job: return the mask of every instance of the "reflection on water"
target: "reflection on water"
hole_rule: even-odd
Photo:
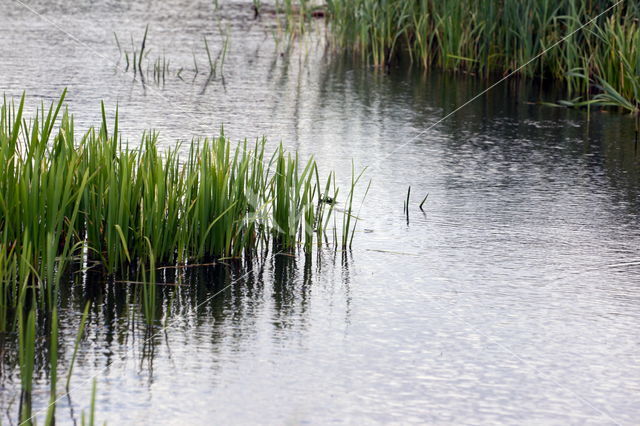
[[[139,378],[136,393],[142,388],[153,390],[156,366],[173,369],[176,374],[184,374],[183,356],[193,348],[195,352],[205,346],[210,348],[206,356],[207,370],[219,368],[217,358],[229,353],[242,353],[253,344],[261,314],[268,312],[268,320],[272,327],[271,341],[277,342],[291,332],[304,332],[308,318],[310,295],[321,268],[326,276],[349,266],[346,255],[336,262],[335,253],[321,253],[313,257],[279,253],[251,259],[218,261],[210,265],[163,269],[158,282],[157,321],[148,326],[142,313],[142,283],[108,278],[100,273],[77,270],[61,288],[60,332],[59,375],[69,369],[80,316],[87,302],[91,305],[84,336],[75,368],[83,373],[73,376],[72,389],[78,387],[81,393],[91,388],[85,384],[91,375],[108,375],[112,369],[123,364],[131,367],[130,373]],[[17,419],[20,383],[15,336],[4,335],[2,343],[2,368],[3,406],[9,422]],[[38,340],[36,367],[39,389],[35,391],[34,413],[46,407],[48,371],[48,335]],[[64,423],[68,421],[79,422],[78,406],[83,407],[86,401],[75,401],[75,392],[58,402],[58,421]],[[348,309],[343,318],[348,321]],[[340,278],[335,284],[343,286]],[[42,330],[50,328],[43,323]]]
[[[164,143],[218,132],[220,124],[232,138],[265,136],[307,156],[314,155],[323,171],[335,170],[340,184],[349,182],[352,167],[366,167],[373,184],[359,215],[362,222],[351,253],[281,254],[160,272],[156,324],[147,327],[140,309],[141,286],[88,272],[72,275],[60,299],[60,377],[66,373],[84,304],[90,299],[91,311],[72,379],[72,398],[59,401],[58,422],[67,424],[89,406],[92,376],[97,376],[97,418],[113,424],[155,423],[210,424],[212,420],[236,423],[365,422],[496,423],[638,423],[640,408],[632,396],[640,392],[639,323],[639,171],[632,117],[621,114],[572,110],[536,105],[564,96],[555,88],[516,79],[509,80],[427,132],[428,127],[487,87],[489,82],[462,75],[423,74],[406,67],[381,74],[343,57],[336,57],[315,38],[275,43],[273,19],[253,20],[253,11],[244,2],[225,2],[217,13],[209,1],[121,2],[104,3],[37,0],[29,4],[81,40],[81,45],[32,13],[8,1],[0,5],[0,89],[14,96],[26,88],[31,104],[56,97],[67,86],[78,130],[98,121],[100,98],[113,110],[118,103],[124,135],[132,142],[149,126],[159,129]],[[119,54],[112,31],[125,41],[130,33],[139,41],[148,22],[150,58],[165,53],[175,69],[161,86],[115,69]],[[0,409],[15,423],[20,397],[14,335],[3,335],[2,342]],[[223,45],[217,18],[231,33],[223,80],[191,72],[194,54],[200,67],[208,62],[202,39],[206,36],[214,53]],[[48,399],[46,359],[48,341],[39,339],[34,411],[44,408]],[[409,224],[402,209],[409,184],[412,189]],[[430,194],[423,214],[417,206],[426,193]]]

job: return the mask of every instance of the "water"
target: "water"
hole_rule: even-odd
[[[14,96],[26,89],[31,105],[55,99],[64,87],[79,130],[99,121],[101,99],[111,114],[118,103],[123,133],[133,144],[144,129],[158,128],[163,144],[224,131],[234,139],[266,137],[306,156],[315,155],[323,171],[336,170],[343,186],[350,178],[352,164],[373,181],[361,213],[362,221],[351,253],[322,252],[319,258],[277,256],[238,265],[233,263],[183,272],[184,287],[164,286],[163,312],[170,312],[167,329],[152,337],[139,320],[132,286],[79,275],[61,298],[61,377],[65,374],[84,301],[95,302],[71,382],[72,394],[58,403],[58,423],[72,423],[89,407],[92,377],[97,377],[96,419],[114,424],[309,423],[552,423],[635,424],[640,420],[639,247],[638,160],[634,151],[633,120],[626,115],[594,112],[589,123],[585,112],[538,106],[532,102],[558,99],[553,91],[512,79],[433,128],[425,129],[485,88],[488,83],[471,77],[420,73],[402,68],[380,73],[331,54],[314,36],[290,45],[274,42],[275,22],[267,13],[261,21],[252,21],[251,2],[224,2],[217,12],[210,1],[118,2],[25,1],[41,18],[15,0],[0,3],[0,90]],[[139,45],[146,24],[150,25],[148,44],[151,62],[164,51],[174,73],[159,85],[125,72],[112,32],[128,47],[131,33]],[[16,421],[19,397],[19,376],[9,344],[3,350],[0,403],[6,422]],[[223,73],[207,84],[205,35],[215,56],[220,51],[226,30],[231,38]],[[46,407],[48,393],[45,369],[38,371],[33,411]],[[412,195],[409,222],[401,209],[410,184]],[[192,55],[196,56],[200,73],[194,77]],[[424,214],[417,206],[428,192]],[[170,283],[178,280],[170,270],[165,278]],[[182,81],[174,75],[183,66]]]

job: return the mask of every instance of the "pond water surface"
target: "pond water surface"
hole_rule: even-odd
[[[172,0],[163,1],[5,0],[0,3],[0,90],[13,97],[26,91],[31,106],[56,99],[64,88],[79,131],[99,122],[101,99],[112,116],[118,103],[123,134],[134,144],[144,129],[159,129],[162,144],[223,131],[234,140],[266,136],[274,148],[279,141],[305,158],[314,155],[323,171],[335,170],[342,185],[349,183],[352,164],[373,182],[361,211],[359,229],[350,252],[325,251],[311,257],[281,255],[184,272],[184,287],[164,287],[167,329],[153,336],[139,322],[130,295],[136,287],[85,275],[67,290],[61,300],[61,371],[66,369],[85,300],[94,301],[72,380],[72,394],[58,404],[58,424],[77,422],[90,401],[92,376],[97,378],[96,418],[111,424],[378,423],[539,423],[636,424],[640,421],[640,289],[639,167],[634,145],[633,120],[622,114],[578,111],[535,105],[536,100],[556,100],[555,92],[513,78],[431,129],[433,124],[488,86],[489,82],[460,75],[424,74],[404,68],[381,73],[329,52],[319,36],[276,42],[278,27],[268,13],[254,22],[251,1],[224,2]],[[148,23],[149,62],[163,54],[170,62],[170,74],[161,84],[126,71],[113,32],[124,50],[139,44]],[[21,380],[10,348],[4,348],[0,384],[0,408],[5,423],[16,423]],[[209,83],[203,36],[216,56],[220,50],[226,33],[230,42],[223,69]],[[49,393],[45,370],[40,369],[33,398],[34,412],[46,407]],[[402,210],[409,184],[412,192],[409,221]],[[417,206],[428,192],[423,213]],[[201,72],[194,76],[194,55]]]

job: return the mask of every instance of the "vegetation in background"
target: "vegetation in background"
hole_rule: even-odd
[[[147,47],[150,26],[146,25],[139,49],[137,47],[132,34],[129,48],[123,48],[115,31],[114,36],[119,53],[118,66],[124,61],[121,68],[125,72],[132,72],[135,78],[139,76],[143,84],[149,81],[158,86],[164,86],[168,77],[175,77],[184,81],[183,76],[188,67],[182,66],[176,69],[171,67],[171,62],[163,50],[162,54],[152,57],[152,50]],[[229,49],[230,37],[230,31],[228,27],[224,29],[218,22],[218,30],[223,43],[214,59],[207,38],[203,37],[204,42],[203,46],[207,56],[209,68],[207,84],[218,76],[224,79],[224,64]],[[194,52],[193,61],[192,76],[194,82],[200,71]]]
[[[517,72],[526,77],[555,78],[564,81],[573,99],[569,104],[575,105],[596,104],[619,107],[638,114],[640,106],[640,31],[638,27],[640,16],[640,3],[624,1],[581,30],[579,28],[615,4],[615,0],[326,0],[331,40],[336,46],[356,52],[376,66],[385,67],[401,56],[406,56],[425,69],[435,68],[476,73],[485,77],[493,73],[505,74],[518,69],[545,49],[549,51]],[[558,43],[565,37],[575,32],[566,42]]]

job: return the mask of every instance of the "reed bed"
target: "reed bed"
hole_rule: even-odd
[[[566,42],[557,43],[616,3],[612,0],[386,0],[326,0],[326,9],[330,30],[330,37],[335,46],[357,53],[377,67],[385,67],[402,57],[408,57],[410,61],[426,69],[438,68],[488,76],[494,73],[503,74],[517,70],[520,76],[561,79],[574,97],[572,104],[585,103],[615,106],[637,113],[640,107],[640,3],[624,1],[570,37]],[[520,68],[539,53],[553,46],[549,51],[524,68]]]
[[[118,113],[112,124],[107,123],[104,107],[102,123],[76,139],[73,116],[63,109],[64,96],[48,109],[41,108],[32,121],[23,120],[24,96],[17,105],[6,100],[0,112],[0,233],[0,272],[3,282],[33,280],[43,284],[50,303],[52,295],[46,291],[59,277],[65,261],[82,249],[89,261],[99,262],[109,272],[115,272],[151,257],[159,264],[190,263],[221,256],[237,257],[273,244],[281,249],[292,250],[299,246],[311,251],[313,244],[320,244],[335,203],[326,204],[325,192],[331,190],[332,175],[321,182],[314,159],[304,163],[297,156],[285,152],[281,145],[273,155],[265,156],[265,139],[250,143],[245,140],[235,148],[223,133],[217,138],[193,141],[182,157],[177,154],[183,147],[179,144],[162,152],[157,148],[158,134],[154,132],[143,133],[140,145],[132,149],[123,140],[118,129]],[[350,224],[352,195],[347,205],[344,221]],[[11,290],[1,297],[17,297]],[[345,232],[353,232],[347,225]]]
[[[222,131],[219,137],[195,140],[188,146],[177,145],[165,150],[158,149],[158,134],[152,131],[143,133],[140,143],[131,148],[119,133],[117,109],[112,123],[108,122],[104,106],[100,125],[77,136],[73,116],[64,108],[64,95],[48,108],[43,105],[30,120],[24,117],[25,97],[16,102],[5,99],[0,110],[0,276],[0,333],[17,333],[17,358],[23,390],[20,412],[21,421],[31,423],[31,398],[36,354],[41,350],[49,353],[50,400],[55,402],[58,364],[58,301],[61,280],[73,270],[102,269],[106,276],[135,276],[142,279],[139,295],[141,314],[149,327],[158,320],[156,273],[162,266],[181,267],[212,262],[221,257],[250,259],[274,251],[291,253],[300,250],[308,254],[321,247],[336,250],[347,249],[351,246],[357,219],[353,213],[354,189],[361,175],[355,176],[340,214],[335,208],[338,194],[333,173],[321,180],[315,160],[304,161],[280,147],[267,156],[265,139],[250,143],[246,140],[234,146]],[[75,358],[87,318],[88,305],[81,320],[66,383],[68,389]],[[55,408],[52,404],[45,420],[45,424],[54,424]],[[38,350],[43,337],[51,343]]]

